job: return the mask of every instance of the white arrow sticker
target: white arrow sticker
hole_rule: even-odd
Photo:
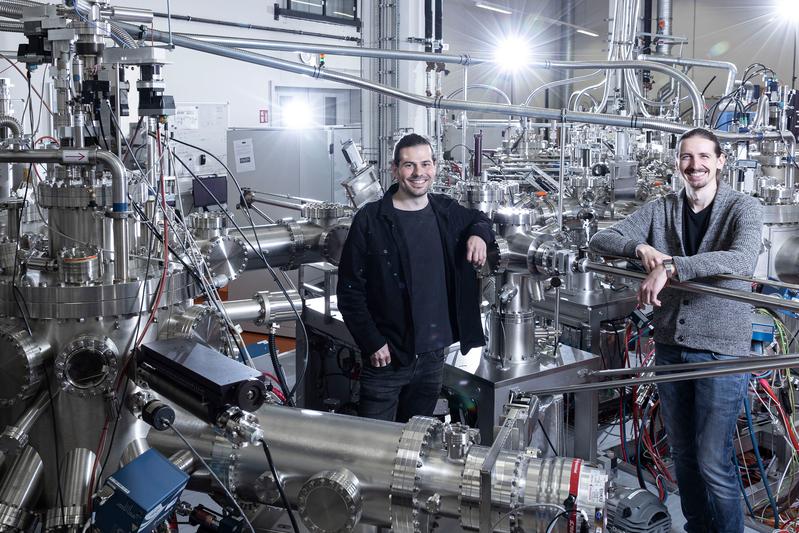
[[[65,163],[73,163],[84,162],[88,160],[89,151],[84,150],[64,150],[62,157],[62,161]]]

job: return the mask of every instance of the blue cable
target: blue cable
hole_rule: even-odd
[[[737,455],[733,449],[733,459],[736,469],[738,473],[738,483],[750,516],[755,517],[754,511],[748,498],[743,482],[742,476],[740,472],[741,468],[739,463],[737,459]]]
[[[774,514],[774,525],[775,529],[779,529],[779,513],[777,505],[772,493],[770,485],[768,482],[764,465],[759,451],[759,447],[752,419],[750,402],[747,394],[744,398],[744,405],[746,418],[754,453],[761,476],[761,478]]]

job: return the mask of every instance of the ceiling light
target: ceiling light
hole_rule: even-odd
[[[599,34],[596,33],[588,30],[582,29],[577,29],[576,32],[579,33],[586,35],[590,37],[599,37]]]
[[[485,2],[476,2],[474,7],[476,7],[499,13],[509,15],[513,12],[508,9],[498,6]]]
[[[323,7],[321,3],[309,1],[307,0],[291,0],[292,3],[302,4],[314,7],[322,8]]]
[[[775,10],[778,16],[784,18],[784,19],[794,23],[799,22],[799,11],[797,8],[797,4],[796,0],[777,0]]]
[[[526,65],[530,58],[530,43],[518,36],[512,36],[505,38],[497,44],[493,54],[494,61],[502,71],[517,71]]]
[[[307,101],[296,98],[291,98],[289,102],[282,107],[281,114],[282,126],[294,129],[301,129],[308,128],[313,126],[313,118],[310,107]]]
[[[351,18],[354,18],[354,15],[337,11],[334,11],[333,14]]]

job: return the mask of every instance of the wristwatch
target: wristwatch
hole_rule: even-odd
[[[676,270],[676,268],[673,259],[666,259],[662,261],[662,264],[666,272],[668,277],[671,278],[674,274]]]

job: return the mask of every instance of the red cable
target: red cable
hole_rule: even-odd
[[[158,124],[156,126],[156,140],[159,158],[159,168],[162,210],[164,215],[163,241],[164,249],[163,269],[155,302],[152,308],[150,316],[140,336],[135,345],[136,348],[141,343],[154,319],[159,306],[166,282],[169,264],[169,250],[168,246],[169,240],[169,225],[166,206],[165,183],[162,164],[160,164],[162,159],[162,150],[160,140],[160,128]]]
[[[783,409],[781,404],[773,390],[769,384],[765,379],[761,378],[757,380],[758,382],[766,393],[774,402],[777,409],[788,434],[791,442],[795,450],[799,453],[799,440],[796,435],[795,430]]]
[[[92,508],[92,497],[94,490],[95,473],[102,453],[109,423],[109,417],[106,417],[105,423],[102,429],[91,472],[91,475],[89,480],[88,491],[87,514],[91,516]]]
[[[286,399],[284,394],[282,390],[279,385],[279,380],[272,374],[268,372],[262,371],[263,375],[268,378],[274,383],[272,391],[281,401],[285,403]]]
[[[49,140],[59,145],[60,147],[60,143],[57,138],[50,136],[46,135],[40,137],[34,141],[34,146],[40,142],[45,140]]]

